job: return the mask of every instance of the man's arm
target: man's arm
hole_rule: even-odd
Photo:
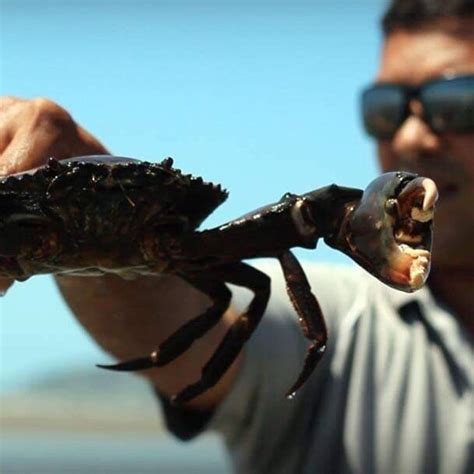
[[[76,317],[101,347],[121,360],[131,359],[146,355],[158,347],[159,343],[190,319],[198,315],[209,306],[209,300],[182,280],[173,276],[144,277],[131,281],[127,281],[112,275],[101,277],[56,277],[62,293]],[[200,371],[224,336],[232,318],[230,310],[217,327],[195,342],[192,347],[174,361],[164,367],[148,370],[143,372],[163,395],[172,395],[178,393],[185,386],[199,379]],[[189,403],[189,406],[197,408],[212,408],[221,401],[235,376],[238,364],[235,364],[215,387]]]
[[[168,276],[144,277],[130,281],[111,275],[100,277],[57,277],[56,280],[64,297],[77,319],[95,340],[109,353],[121,360],[145,356],[157,348],[159,343],[190,319],[200,314],[211,303],[205,296],[177,277]],[[58,159],[91,154],[108,154],[106,148],[94,137],[75,123],[69,113],[55,103],[45,99],[22,100],[17,98],[0,98],[0,175],[16,173],[42,165],[52,156]],[[200,370],[211,356],[233,319],[230,309],[216,327],[198,341],[187,351],[176,360],[164,367],[142,372],[163,395],[172,395],[199,378]],[[236,375],[240,362],[239,357],[218,384],[210,390],[190,402],[188,406],[199,409],[208,409],[214,407],[223,399]],[[9,280],[0,279],[0,290],[6,290],[13,282]]]

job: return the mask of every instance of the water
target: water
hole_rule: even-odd
[[[63,474],[67,473],[108,474],[146,474],[150,473],[167,474],[229,474],[231,470],[220,441],[215,436],[203,436],[192,442],[182,443],[166,436],[120,435],[114,437],[87,434],[35,433],[2,433],[0,452],[0,473],[5,474]]]

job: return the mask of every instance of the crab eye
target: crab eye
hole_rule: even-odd
[[[385,206],[384,207],[387,214],[393,217],[397,217],[398,213],[398,202],[395,198],[390,198],[385,202]]]

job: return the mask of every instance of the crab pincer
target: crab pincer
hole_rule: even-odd
[[[429,274],[432,242],[432,227],[435,205],[438,198],[438,192],[435,184],[432,180],[409,173],[394,172],[385,174],[373,181],[365,191],[359,203],[351,210],[341,228],[342,232],[338,235],[336,240],[330,240],[329,244],[349,255],[370,272],[389,285],[400,290],[410,292],[417,290],[424,284]]]

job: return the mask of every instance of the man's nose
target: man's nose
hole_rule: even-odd
[[[414,156],[423,153],[429,154],[437,151],[440,146],[440,138],[428,125],[422,118],[422,112],[420,104],[416,102],[410,105],[411,113],[398,129],[393,139],[393,147],[396,152],[402,156]]]

